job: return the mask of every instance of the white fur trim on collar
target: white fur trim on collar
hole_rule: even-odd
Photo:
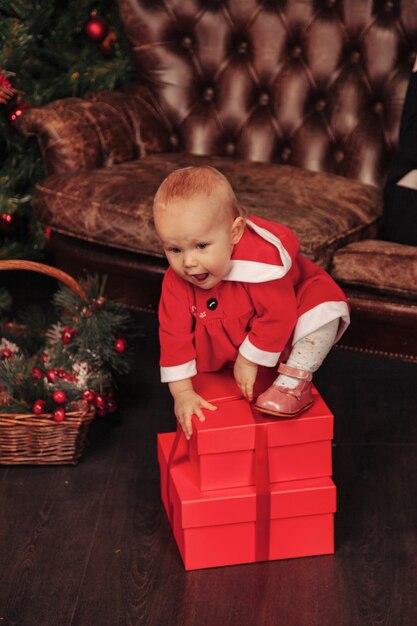
[[[231,260],[230,265],[230,269],[223,280],[256,283],[269,281],[279,279],[286,275],[292,265],[292,260],[289,254],[283,245],[280,239],[267,230],[257,225],[248,218],[245,223],[262,238],[275,246],[278,250],[284,266],[278,266],[270,264],[252,261],[242,260]]]

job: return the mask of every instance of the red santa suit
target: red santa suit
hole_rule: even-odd
[[[265,366],[275,366],[286,346],[291,345],[332,320],[340,319],[337,341],[349,324],[349,309],[346,298],[341,289],[325,271],[299,253],[299,241],[289,229],[282,225],[249,215],[243,236],[234,248],[228,273],[221,282],[211,289],[203,289],[182,279],[169,267],[163,281],[159,310],[161,356],[160,361],[162,382],[172,382],[192,377],[198,372],[216,371],[233,365],[239,352],[250,361]]]

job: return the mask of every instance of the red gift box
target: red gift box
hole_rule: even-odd
[[[254,472],[255,446],[255,431],[260,424],[267,425],[270,480],[276,482],[328,476],[332,475],[332,458],[333,416],[317,390],[313,388],[314,403],[309,409],[295,418],[275,418],[259,412],[243,398],[235,383],[230,369],[218,373],[197,375],[193,379],[194,389],[203,397],[219,407],[214,411],[205,410],[206,421],[202,422],[193,417],[193,434],[189,442],[189,454],[197,484],[201,490],[208,490],[251,485],[255,484]],[[261,369],[255,389],[255,396],[269,386],[276,377],[276,371]]]
[[[185,451],[185,444],[182,437],[175,461],[167,472],[170,454],[175,438],[175,433],[158,434],[158,456],[161,472],[161,489],[162,497],[186,570],[205,568],[260,561],[328,554],[334,553],[333,515],[336,509],[336,488],[330,477],[268,484],[268,493],[252,486],[216,490],[201,492],[196,485],[193,466],[190,462]]]

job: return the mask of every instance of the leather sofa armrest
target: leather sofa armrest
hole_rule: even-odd
[[[140,85],[120,91],[104,91],[90,94],[84,98],[68,98],[55,101],[44,107],[27,109],[17,123],[18,130],[27,136],[36,135],[40,146],[46,175],[104,167],[142,157],[148,153],[170,151],[171,147],[169,130],[149,91]]]

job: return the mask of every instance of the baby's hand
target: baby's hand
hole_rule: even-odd
[[[258,369],[258,365],[248,360],[239,353],[234,365],[234,377],[237,384],[243,395],[249,402],[253,400],[253,389],[257,374]]]
[[[200,421],[205,421],[205,416],[201,409],[208,409],[212,411],[217,409],[217,407],[208,402],[191,389],[188,389],[176,394],[174,408],[175,414],[182,428],[187,440],[189,440],[192,434],[192,415],[196,415]]]

